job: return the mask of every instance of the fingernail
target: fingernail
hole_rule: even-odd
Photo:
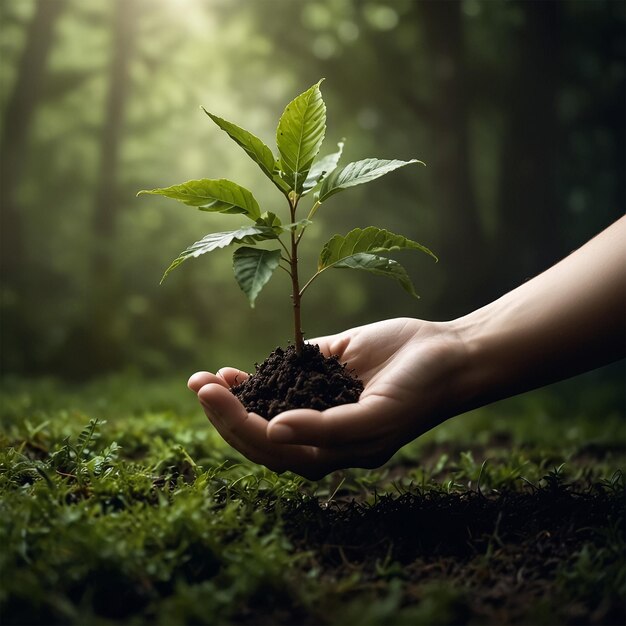
[[[295,439],[295,433],[292,427],[284,424],[277,424],[271,427],[269,432],[271,440],[277,443],[289,443]]]

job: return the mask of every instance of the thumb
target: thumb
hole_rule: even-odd
[[[343,405],[322,411],[310,409],[297,409],[284,412],[270,421],[267,432],[268,437],[272,442],[308,445],[327,448],[337,447],[369,441],[382,435],[381,428],[380,411],[374,402],[362,402]]]

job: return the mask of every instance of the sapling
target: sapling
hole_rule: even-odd
[[[276,133],[278,156],[262,141],[250,132],[202,108],[207,116],[246,152],[285,198],[288,209],[286,222],[272,212],[262,212],[258,202],[249,190],[232,181],[224,179],[199,179],[168,187],[141,191],[137,194],[154,194],[169,197],[203,211],[244,215],[250,222],[235,230],[208,234],[184,250],[166,269],[161,282],[177,267],[187,260],[221,248],[237,246],[232,257],[235,279],[253,307],[260,292],[279,267],[290,277],[293,314],[293,347],[296,357],[301,357],[305,348],[301,317],[301,302],[304,294],[316,279],[329,268],[345,268],[363,270],[395,279],[412,297],[417,295],[407,272],[398,262],[380,254],[402,249],[419,250],[437,259],[429,249],[417,242],[379,227],[356,228],[344,235],[336,234],[322,247],[316,269],[305,282],[301,281],[298,250],[304,235],[321,207],[334,195],[349,188],[372,181],[407,165],[424,163],[416,159],[406,161],[369,158],[338,167],[344,144],[339,142],[335,151],[318,159],[326,130],[326,107],[319,89],[323,79],[288,103],[279,120]],[[302,217],[302,200],[312,198],[306,217]],[[258,245],[267,242],[274,243],[275,247],[267,249]]]

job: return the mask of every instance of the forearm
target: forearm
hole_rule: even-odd
[[[485,307],[450,323],[464,345],[466,356],[458,394],[461,409],[465,410],[560,380],[611,362],[623,357],[626,349],[626,218],[622,218],[595,238],[550,269]]]

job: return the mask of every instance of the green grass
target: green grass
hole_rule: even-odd
[[[340,471],[315,484],[288,473],[280,476],[251,464],[223,443],[208,424],[183,380],[147,381],[131,375],[111,377],[75,389],[51,380],[6,380],[1,389],[0,478],[0,621],[7,624],[297,624],[613,623],[623,621],[626,592],[623,472],[626,454],[620,392],[613,386],[594,385],[592,394],[571,384],[530,394],[451,420],[403,449],[383,469]]]

